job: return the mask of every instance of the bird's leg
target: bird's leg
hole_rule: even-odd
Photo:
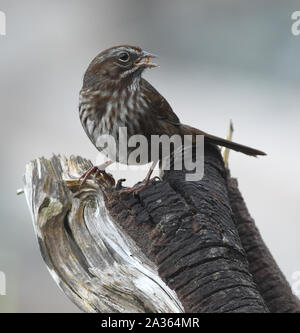
[[[124,189],[119,192],[120,194],[127,193],[132,193],[136,194],[138,193],[148,185],[152,174],[155,167],[157,163],[157,161],[154,161],[151,166],[148,172],[146,177],[145,178],[137,187],[133,187]]]
[[[81,186],[86,182],[90,175],[96,172],[98,173],[106,174],[105,168],[106,169],[111,163],[112,165],[113,161],[109,160],[98,166],[94,166],[87,170],[80,178],[81,180],[82,178],[81,185]]]

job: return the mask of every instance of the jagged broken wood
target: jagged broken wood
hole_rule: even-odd
[[[41,158],[28,164],[26,168],[25,181],[25,192],[32,215],[38,240],[43,258],[53,278],[69,298],[83,310],[89,312],[182,312],[182,307],[174,291],[170,290],[158,276],[156,267],[142,252],[136,245],[110,217],[104,205],[104,196],[99,185],[90,180],[82,189],[78,180],[83,171],[92,166],[90,162],[80,157],[72,157],[68,160],[61,156],[54,156],[49,160]],[[109,188],[114,184],[107,184],[104,178],[101,186]]]
[[[41,158],[27,164],[25,176],[25,193],[32,215],[42,255],[53,277],[67,296],[83,310],[89,312],[266,312],[299,312],[299,303],[295,297],[281,274],[271,256],[265,256],[263,263],[271,279],[271,285],[261,279],[261,261],[250,260],[258,249],[260,255],[266,249],[264,244],[251,248],[241,221],[247,211],[236,186],[231,183],[219,152],[215,147],[207,145],[205,149],[205,177],[197,182],[187,182],[184,178],[186,171],[167,171],[161,181],[156,181],[136,196],[130,194],[121,196],[110,178],[98,177],[81,187],[78,179],[83,172],[91,166],[90,162],[80,157],[65,158],[60,156],[54,156],[49,160]],[[279,281],[275,297],[266,297],[268,288],[273,288],[275,280]],[[256,245],[260,237],[257,232],[254,240]],[[285,305],[281,308],[282,299]]]

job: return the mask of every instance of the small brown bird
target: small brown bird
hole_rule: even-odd
[[[165,134],[169,136],[176,135],[204,135],[205,140],[213,144],[220,145],[251,156],[265,155],[264,152],[208,134],[195,128],[182,124],[164,97],[149,83],[140,76],[146,68],[158,67],[151,61],[155,56],[135,46],[123,45],[110,48],[102,52],[93,59],[85,73],[83,81],[83,86],[80,92],[80,99],[79,112],[82,125],[86,133],[97,149],[106,155],[110,160],[102,165],[91,168],[83,176],[83,183],[95,171],[104,173],[107,166],[114,162],[128,163],[127,156],[115,155],[101,144],[101,137],[110,134],[118,143],[119,139],[119,127],[127,127],[128,138],[133,135],[144,135],[149,145],[151,144],[150,135],[161,135]],[[123,192],[137,192],[147,185],[157,161],[152,161],[153,163],[145,179],[140,186],[130,189],[123,190]],[[151,147],[147,150],[151,152]],[[130,153],[130,147],[127,152]]]

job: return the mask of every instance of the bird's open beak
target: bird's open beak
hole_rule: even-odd
[[[150,61],[152,58],[156,58],[157,56],[148,52],[144,51],[143,50],[139,58],[135,61],[135,65],[140,67],[151,68],[160,67],[157,64]]]

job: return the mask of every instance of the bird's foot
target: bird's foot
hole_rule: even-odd
[[[150,183],[156,183],[157,181],[161,181],[161,179],[157,176],[151,179],[149,178],[144,179],[138,186],[129,188],[122,189],[118,192],[121,194],[125,194],[132,193],[135,195],[136,195],[141,191],[146,188],[149,184]],[[121,183],[123,180],[122,178]]]
[[[148,186],[150,180],[149,179],[145,179],[137,186],[136,187],[126,188],[119,191],[120,194],[126,194],[131,193],[135,195],[136,195],[141,191]]]
[[[80,186],[83,186],[86,182],[89,177],[93,174],[95,174],[95,176],[100,175],[100,174],[107,178],[113,183],[115,182],[113,177],[105,171],[105,168],[109,165],[111,164],[110,160],[109,162],[106,162],[98,166],[94,166],[87,170],[80,178],[81,182]]]

